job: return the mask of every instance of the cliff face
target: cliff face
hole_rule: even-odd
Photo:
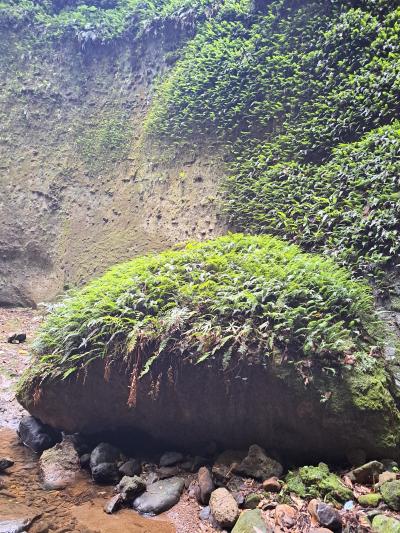
[[[68,39],[55,44],[37,45],[24,38],[23,32],[3,31],[0,36],[3,53],[0,62],[0,305],[26,305],[53,298],[66,286],[76,285],[103,271],[113,263],[148,251],[159,250],[179,241],[204,238],[220,233],[223,225],[217,213],[216,198],[219,179],[225,172],[222,152],[213,140],[194,150],[189,143],[166,151],[143,140],[143,122],[151,100],[154,80],[168,68],[177,35],[150,35],[139,42],[120,41],[109,45],[92,44],[84,48]]]

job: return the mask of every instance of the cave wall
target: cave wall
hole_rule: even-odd
[[[145,252],[161,250],[177,242],[210,237],[224,231],[224,223],[218,212],[218,183],[225,172],[224,155],[217,141],[210,139],[195,151],[189,143],[178,148],[151,142],[143,135],[144,120],[150,105],[157,79],[169,66],[177,36],[154,34],[139,42],[124,40],[109,45],[91,44],[85,47],[67,40],[39,45],[15,31],[3,31],[0,35],[2,54],[0,63],[0,305],[30,305],[54,299],[64,288],[78,285],[99,274],[112,264]]]

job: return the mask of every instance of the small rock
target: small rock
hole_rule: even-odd
[[[91,457],[89,453],[85,454],[84,454],[79,458],[81,468],[88,469],[90,466],[90,457]]]
[[[33,450],[34,452],[39,453],[54,446],[54,445],[62,440],[62,434],[49,426],[41,423],[40,421],[32,416],[26,416],[21,419],[17,432],[18,435],[23,444]]]
[[[352,449],[347,452],[346,457],[350,465],[354,467],[358,467],[361,465],[365,464],[367,459],[366,452],[362,449]]]
[[[262,448],[257,445],[251,445],[248,454],[244,459],[235,469],[237,473],[257,479],[266,480],[273,476],[280,478],[283,472],[283,468],[281,464],[275,460],[267,456]]]
[[[0,533],[23,533],[28,526],[32,523],[32,519],[26,519],[4,520],[0,520]]]
[[[178,476],[181,472],[181,469],[177,466],[171,466],[169,467],[161,467],[156,471],[157,475],[160,480]]]
[[[211,514],[220,527],[232,528],[235,523],[239,515],[239,509],[235,500],[229,491],[224,488],[218,488],[212,492],[210,499],[210,504]]]
[[[134,509],[141,513],[152,514],[157,514],[166,511],[172,507],[178,502],[184,487],[184,480],[181,478],[173,478],[160,481],[147,486],[147,490],[141,495],[134,500],[133,505]]]
[[[385,471],[394,472],[398,472],[399,470],[399,466],[397,462],[391,459],[381,459],[380,463],[381,462],[384,465]]]
[[[378,483],[374,486],[378,488],[383,484],[388,481],[392,481],[397,479],[396,473],[387,471],[386,471],[381,474],[379,474],[378,481]]]
[[[118,484],[116,490],[120,493],[122,500],[126,502],[133,501],[139,494],[143,493],[146,489],[146,485],[145,481],[141,478],[137,476],[130,477],[125,475]]]
[[[0,473],[3,472],[14,465],[14,461],[8,458],[0,458]]]
[[[309,533],[331,533],[331,530],[326,528],[311,528],[309,531]]]
[[[297,512],[294,508],[286,504],[279,504],[275,509],[275,521],[276,525],[281,527],[288,528],[292,528],[295,523]]]
[[[268,533],[267,527],[263,518],[261,511],[257,509],[258,510],[252,510],[246,511],[241,514],[232,531],[232,533]]]
[[[123,463],[119,468],[119,470],[122,475],[132,477],[136,475],[140,475],[142,469],[140,463],[135,459],[131,459]]]
[[[374,517],[372,522],[372,526],[374,533],[400,533],[400,521],[392,517],[380,514]]]
[[[237,503],[239,507],[243,505],[245,501],[245,497],[243,493],[241,492],[233,492],[232,495]]]
[[[263,482],[263,489],[268,492],[280,492],[281,488],[282,488],[281,484],[278,480],[277,477],[272,477],[270,478],[269,478]]]
[[[178,452],[166,452],[161,456],[160,461],[159,463],[161,467],[166,467],[175,465],[178,463],[182,462],[184,459],[184,455]]]
[[[105,484],[111,484],[118,483],[121,477],[117,465],[114,463],[102,463],[95,466],[91,469],[93,479],[96,483]]]
[[[352,470],[349,474],[351,480],[361,484],[368,484],[372,483],[378,479],[379,474],[383,472],[384,468],[383,464],[377,461],[371,461],[357,468]]]
[[[203,466],[199,470],[198,474],[199,494],[199,500],[203,505],[207,505],[209,502],[211,494],[215,488],[213,480],[210,472],[208,468]]]
[[[204,521],[209,520],[211,511],[209,506],[206,506],[200,511],[199,516],[200,520]]]
[[[315,517],[320,525],[327,528],[332,531],[336,532],[340,532],[342,529],[342,521],[341,517],[339,513],[332,505],[316,500],[312,500],[308,507],[310,514]],[[314,505],[311,503],[314,502]]]
[[[232,476],[233,469],[239,465],[243,460],[247,454],[245,452],[232,450],[227,450],[218,456],[214,463],[212,469],[212,473],[217,482],[224,484],[229,480]]]
[[[79,457],[71,440],[66,436],[63,441],[57,444],[53,447],[44,451],[41,456],[39,462],[40,471],[45,490],[61,490],[74,482],[80,469]]]
[[[120,494],[118,494],[114,496],[105,504],[104,508],[104,512],[108,514],[111,514],[117,511],[121,507],[122,503],[122,499]]]
[[[396,511],[400,511],[400,480],[392,480],[394,481],[389,481],[383,484],[380,489],[383,499],[388,506],[392,509]]]
[[[353,500],[350,500],[344,503],[343,508],[345,511],[350,511],[354,509],[355,504]]]
[[[95,447],[91,454],[90,459],[90,465],[91,469],[103,463],[115,463],[119,460],[120,456],[120,451],[115,447],[108,443],[101,443]]]
[[[246,496],[244,503],[244,508],[247,509],[256,509],[259,504],[263,498],[263,495],[258,493],[251,493]]]
[[[8,338],[7,342],[10,343],[16,344],[21,343],[26,341],[26,333],[12,333]]]
[[[358,496],[358,500],[359,504],[365,507],[377,507],[380,502],[382,499],[382,495],[379,493],[371,493],[367,494]]]

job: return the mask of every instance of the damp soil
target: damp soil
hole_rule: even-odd
[[[30,347],[35,333],[43,318],[42,312],[29,309],[0,309],[0,457],[10,457],[16,464],[0,477],[0,520],[26,519],[31,521],[28,533],[203,533],[211,533],[215,530],[208,524],[202,523],[198,517],[200,509],[196,502],[185,493],[178,504],[168,512],[156,518],[146,518],[129,509],[123,509],[112,515],[105,514],[103,510],[104,504],[113,494],[113,487],[95,485],[89,475],[84,470],[74,485],[61,491],[47,491],[42,488],[38,464],[39,457],[20,443],[15,431],[22,416],[26,414],[15,398],[15,386],[19,376],[29,364]],[[27,334],[26,342],[19,344],[11,344],[7,342],[9,335],[16,332],[23,332]]]

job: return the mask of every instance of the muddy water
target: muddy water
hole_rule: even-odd
[[[0,434],[0,456],[8,456],[13,458],[15,465],[9,470],[9,474],[0,476],[0,519],[8,519],[25,518],[33,520],[33,524],[29,529],[29,533],[45,533],[49,531],[60,533],[87,533],[91,532],[108,533],[175,533],[175,527],[164,519],[146,519],[127,509],[110,516],[104,513],[103,508],[106,499],[112,496],[112,487],[100,487],[93,484],[87,475],[83,474],[81,479],[74,485],[62,491],[45,491],[41,486],[37,461],[37,456],[19,444],[13,430],[1,429]]]
[[[196,526],[185,525],[186,520],[181,518],[173,511],[172,520],[178,528],[166,517],[154,519],[143,518],[132,510],[127,509],[110,516],[104,513],[103,507],[108,498],[112,496],[112,487],[101,487],[94,484],[85,472],[75,485],[62,491],[44,491],[41,485],[38,466],[38,457],[32,452],[19,444],[15,431],[18,422],[24,412],[15,400],[14,389],[19,376],[29,363],[29,347],[35,331],[41,322],[41,317],[36,311],[16,309],[0,309],[0,457],[10,457],[16,462],[7,475],[0,475],[0,520],[25,518],[33,521],[28,533],[118,533],[168,533],[198,531]],[[27,342],[19,345],[7,344],[7,338],[9,334],[17,331],[26,332],[28,336]],[[184,501],[176,507],[185,509]]]

